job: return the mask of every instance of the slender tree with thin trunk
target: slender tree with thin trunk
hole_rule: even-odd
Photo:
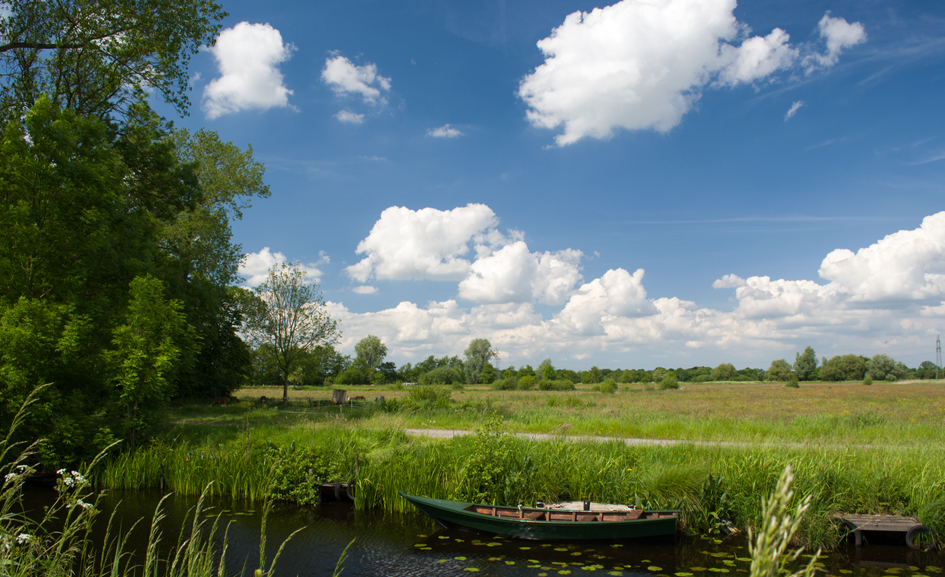
[[[245,334],[258,353],[271,356],[271,361],[278,367],[283,385],[283,404],[287,404],[289,379],[297,363],[304,352],[311,352],[319,345],[335,345],[341,335],[338,321],[329,317],[323,297],[317,283],[306,279],[306,273],[297,262],[292,266],[284,264],[271,268],[267,280],[255,288],[255,299],[247,299]],[[261,347],[267,343],[271,347]]]

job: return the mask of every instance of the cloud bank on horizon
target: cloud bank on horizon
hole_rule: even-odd
[[[839,339],[851,346],[873,347],[890,338],[904,345],[930,338],[945,315],[945,212],[929,215],[917,229],[897,231],[860,250],[836,249],[825,256],[818,271],[823,282],[725,274],[712,284],[716,289],[734,289],[734,310],[708,309],[674,296],[650,297],[643,285],[644,270],[611,269],[589,282],[581,276],[582,251],[530,252],[521,231],[500,232],[495,212],[480,203],[448,210],[388,207],[356,250],[366,257],[345,271],[352,280],[363,283],[370,279],[397,282],[457,282],[457,298],[420,305],[407,300],[390,309],[356,314],[340,302],[329,302],[330,314],[342,321],[345,335],[340,347],[346,351],[367,334],[378,335],[397,357],[409,360],[433,354],[459,354],[472,338],[486,337],[509,359],[530,362],[547,356],[560,361],[581,360],[602,350],[620,356],[639,351],[676,358],[681,351],[708,348],[725,351],[741,348],[774,355],[798,343],[811,344],[824,355]],[[266,250],[248,255],[242,275],[259,274],[263,262],[284,262],[284,255]],[[552,312],[546,316],[536,309],[537,305],[549,305]],[[371,294],[379,289],[360,286],[353,291]]]

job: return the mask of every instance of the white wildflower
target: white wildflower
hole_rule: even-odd
[[[32,537],[31,535],[24,533],[20,533],[16,538],[16,543],[21,545],[29,543]]]

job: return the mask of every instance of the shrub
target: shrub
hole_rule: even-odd
[[[868,374],[867,374],[863,381],[863,385],[869,386],[873,384],[873,382],[872,377]]]
[[[575,386],[572,381],[565,379],[560,379],[552,381],[543,380],[538,383],[540,390],[549,391],[564,391],[575,390]]]
[[[463,384],[467,381],[465,375],[455,368],[443,366],[432,370],[425,373],[418,378],[421,385],[449,385],[457,383]]]
[[[519,378],[512,376],[506,378],[495,380],[491,385],[491,390],[517,390],[519,387]]]
[[[370,384],[370,376],[365,369],[351,367],[340,373],[334,380],[334,384],[339,385],[349,385]]]
[[[613,379],[607,378],[599,385],[599,389],[601,393],[609,394],[613,394],[617,392],[617,385]]]
[[[536,377],[531,375],[527,375],[519,378],[519,390],[530,390],[536,387],[537,381]]]
[[[796,374],[792,374],[785,386],[791,388],[799,388],[799,380],[797,375]]]
[[[678,380],[674,372],[670,370],[666,375],[661,381],[659,385],[659,390],[670,390],[679,388]]]
[[[448,403],[451,399],[451,389],[442,386],[424,385],[418,385],[410,389],[407,396],[408,400],[416,404],[431,404],[437,406],[448,406]]]

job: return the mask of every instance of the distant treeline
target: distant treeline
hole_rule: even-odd
[[[892,381],[908,379],[933,379],[944,376],[934,363],[925,360],[916,368],[910,368],[886,355],[878,354],[870,358],[852,354],[818,359],[811,347],[797,354],[793,364],[781,359],[773,361],[768,369],[746,367],[738,370],[732,363],[723,363],[715,367],[699,366],[687,368],[621,369],[601,368],[594,366],[582,371],[555,368],[549,358],[534,367],[529,364],[517,367],[512,365],[497,368],[493,362],[487,362],[478,377],[478,383],[489,384],[513,378],[525,382],[527,389],[543,381],[547,383],[564,381],[586,384],[601,384],[608,380],[617,384],[641,383],[659,385],[671,372],[679,383],[789,381],[794,376],[799,381],[863,381],[868,375],[874,381]],[[428,357],[421,361],[398,366],[392,362],[380,362],[374,371],[357,356],[342,355],[330,347],[317,347],[313,352],[304,354],[291,381],[297,386],[343,385],[396,383],[443,384],[467,384],[471,382],[465,368],[468,361],[458,356]],[[277,369],[265,364],[266,355],[257,355],[250,384],[265,386],[282,386]]]

